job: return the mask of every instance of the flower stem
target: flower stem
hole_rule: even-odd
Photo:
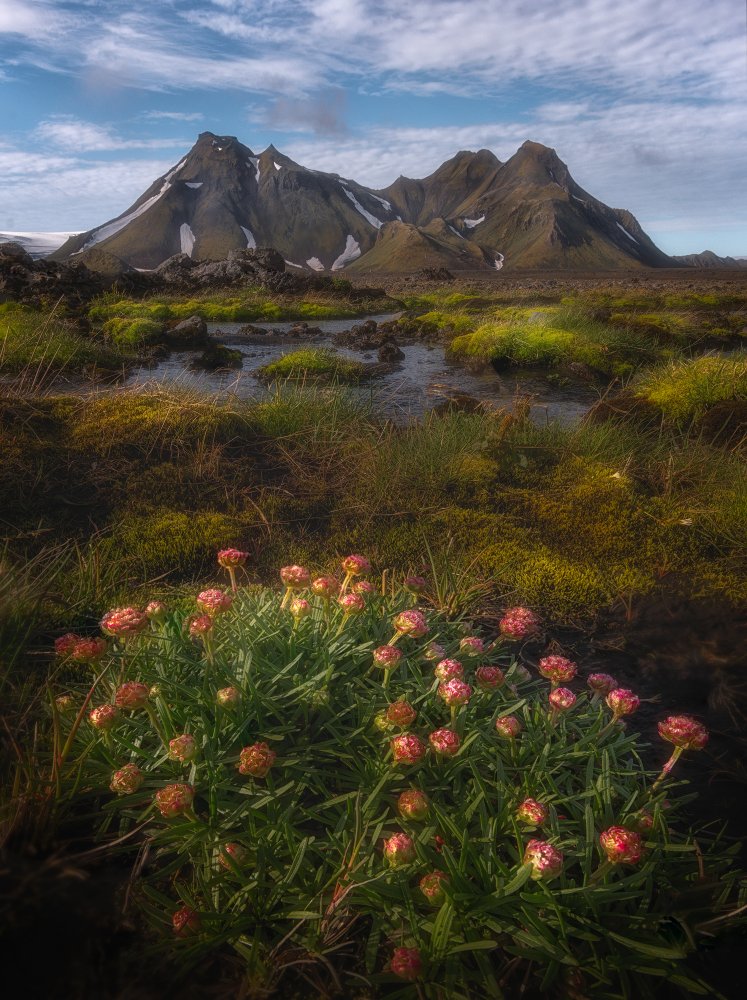
[[[674,751],[669,759],[663,767],[661,772],[652,785],[651,792],[653,792],[666,776],[667,778],[683,751],[683,747],[675,747]]]
[[[237,592],[237,584],[235,571],[234,567],[228,567],[228,571],[231,583],[231,588],[233,593],[236,594]]]
[[[150,703],[146,703],[145,708],[153,727],[160,739],[164,748],[168,749],[168,743],[161,728],[159,721],[154,708]]]

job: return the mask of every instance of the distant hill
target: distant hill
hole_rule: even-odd
[[[717,255],[711,251],[704,251],[696,254],[682,255],[672,257],[676,262],[687,266],[703,268],[724,268],[747,267],[747,258],[723,257]]]
[[[15,232],[1,231],[0,236],[0,243],[11,242],[19,243],[34,258],[44,257],[59,249],[68,239],[76,234],[68,232]]]
[[[257,155],[236,138],[204,132],[184,159],[152,184],[123,214],[85,233],[70,238],[51,256],[64,260],[96,246],[138,268],[153,268],[180,251],[200,260],[224,259],[230,250],[262,245],[277,247],[289,267],[307,271],[408,272],[427,266],[444,266],[452,270],[518,268],[593,269],[691,266],[689,261],[669,257],[657,248],[630,212],[608,207],[578,186],[553,149],[528,141],[504,164],[489,150],[461,151],[423,180],[400,177],[385,189],[370,189],[350,179],[300,166],[272,146]]]

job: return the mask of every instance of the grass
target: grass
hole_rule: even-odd
[[[741,352],[729,357],[709,355],[687,360],[679,360],[645,373],[637,381],[635,390],[638,396],[657,407],[667,419],[682,424],[691,422],[703,416],[707,409],[717,403],[747,400],[747,353]]]

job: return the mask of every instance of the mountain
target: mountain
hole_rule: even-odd
[[[686,266],[704,268],[736,268],[747,267],[747,258],[723,257],[717,255],[712,251],[707,250],[696,254],[680,255],[672,258],[679,263]]]
[[[67,241],[51,257],[62,260],[80,254],[83,261],[91,249],[104,250],[139,268],[152,269],[180,251],[200,260],[223,259],[231,249],[263,245],[276,247],[290,267],[315,271],[410,271],[433,265],[459,270],[514,268],[632,268],[685,265],[659,251],[628,211],[609,208],[578,186],[554,150],[528,141],[504,164],[488,150],[461,151],[424,179],[399,178],[386,189],[372,189],[340,176],[304,168],[271,146],[257,155],[234,137],[220,137],[205,131],[185,158],[159,179],[122,215]]]
[[[20,244],[34,259],[47,256],[61,247],[64,242],[76,234],[68,232],[16,232],[0,231],[0,243],[13,242]]]

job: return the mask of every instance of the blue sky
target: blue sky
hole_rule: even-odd
[[[0,1],[0,230],[82,231],[119,214],[190,148],[200,130],[235,135],[257,152],[271,143],[305,166],[336,172],[372,186],[385,186],[399,175],[424,176],[460,149],[490,148],[504,161],[528,138],[554,147],[581,185],[610,206],[629,208],[662,249],[675,254],[711,249],[721,254],[747,255],[747,107],[746,10],[742,0],[393,0],[7,0]]]

